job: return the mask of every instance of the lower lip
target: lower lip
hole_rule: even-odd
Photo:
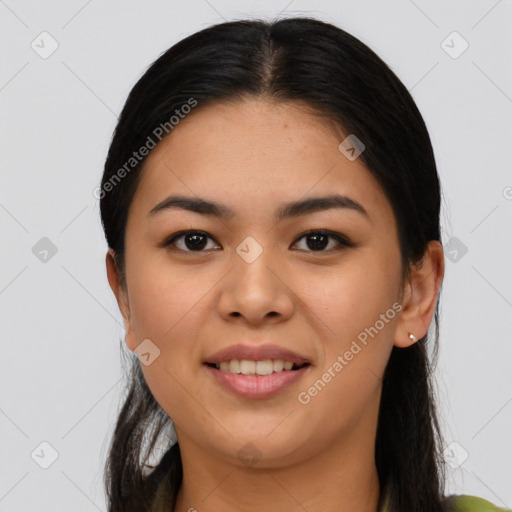
[[[299,380],[303,376],[310,366],[305,366],[296,370],[287,370],[279,372],[275,372],[269,375],[248,375],[238,374],[220,370],[204,364],[205,367],[219,383],[232,392],[240,396],[248,398],[266,398],[275,395],[289,387]]]

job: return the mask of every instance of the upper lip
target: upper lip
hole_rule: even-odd
[[[297,365],[302,365],[310,362],[307,358],[283,347],[271,344],[263,345],[248,345],[238,344],[223,349],[209,356],[205,359],[204,363],[219,363],[236,359],[239,360],[252,360],[256,361],[269,360],[278,360],[289,361]]]

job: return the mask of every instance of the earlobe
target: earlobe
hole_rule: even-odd
[[[428,244],[424,257],[421,262],[413,266],[410,279],[406,286],[408,287],[404,294],[403,307],[397,327],[395,335],[394,345],[402,348],[410,346],[426,334],[433,319],[441,285],[444,275],[444,257],[442,245],[438,240],[432,240]]]

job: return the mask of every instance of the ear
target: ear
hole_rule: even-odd
[[[106,254],[106,267],[108,282],[116,298],[118,306],[122,315],[126,336],[126,343],[129,349],[133,351],[136,347],[135,338],[130,313],[130,309],[127,291],[121,282],[117,267],[115,261],[115,253],[113,249],[109,248]]]
[[[413,267],[410,280],[406,284],[403,291],[402,308],[395,335],[394,345],[402,348],[410,346],[426,334],[434,315],[440,289],[444,275],[444,256],[442,244],[438,240],[433,240],[428,243],[423,260]],[[410,332],[414,335],[415,339],[409,339]]]

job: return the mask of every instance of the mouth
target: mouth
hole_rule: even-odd
[[[249,360],[232,360],[228,362],[215,363],[211,362],[202,363],[204,367],[213,379],[214,383],[224,390],[239,397],[253,399],[260,399],[269,398],[284,391],[300,381],[309,371],[311,366],[309,362],[300,364],[278,360],[253,361]]]

